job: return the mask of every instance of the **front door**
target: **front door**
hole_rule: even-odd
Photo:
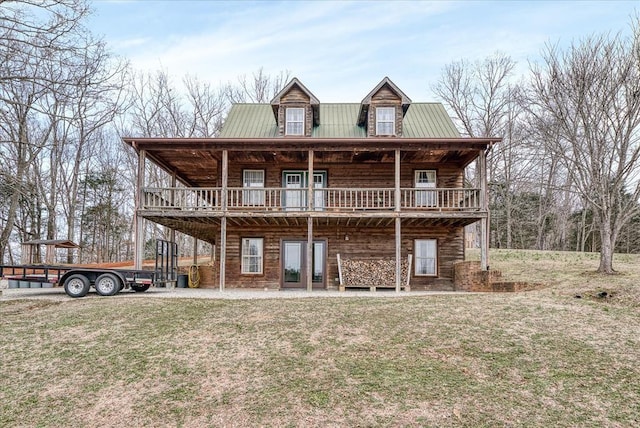
[[[283,176],[284,197],[283,199],[284,209],[287,211],[303,211],[308,209],[307,205],[307,190],[309,179],[307,171],[284,171]],[[314,196],[313,198],[314,210],[321,211],[325,209],[325,194],[323,190],[317,190],[326,188],[326,172],[318,172],[314,174]]]
[[[281,254],[282,266],[282,288],[305,288],[307,283],[306,254],[307,241],[303,240],[286,240],[282,242]],[[312,278],[313,288],[324,288],[325,280],[325,241],[313,241],[312,268]]]
[[[285,189],[285,209],[288,210],[298,211],[303,209],[306,205],[305,197],[305,193],[302,189],[304,185],[303,182],[304,175],[300,172],[288,172],[284,173]]]

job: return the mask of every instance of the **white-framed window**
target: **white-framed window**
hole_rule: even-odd
[[[395,135],[395,107],[377,107],[376,110],[376,135]]]
[[[248,188],[264,188],[265,180],[265,174],[264,170],[243,170],[243,187]],[[248,206],[261,205],[265,205],[265,194],[264,190],[245,190],[243,193],[243,205]]]
[[[241,274],[263,274],[263,238],[242,238],[242,251]]]
[[[415,170],[415,188],[419,189],[426,188],[436,188],[437,179],[435,170]],[[416,207],[437,207],[438,204],[437,191],[417,190],[415,192],[415,199]]]
[[[415,276],[433,276],[437,275],[437,239],[415,239]]]
[[[286,108],[286,120],[285,135],[304,135],[304,124],[305,108]]]

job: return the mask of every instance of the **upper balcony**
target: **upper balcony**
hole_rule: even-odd
[[[240,216],[309,215],[310,211],[325,216],[362,215],[369,213],[380,215],[397,211],[406,214],[430,213],[444,216],[455,213],[478,213],[482,211],[479,188],[401,188],[397,205],[395,188],[314,188],[309,199],[309,188],[227,188],[226,193],[220,188],[202,188],[170,187],[168,188],[143,188],[142,212],[152,212],[156,215],[164,213],[170,216],[180,212],[187,216],[227,215]]]

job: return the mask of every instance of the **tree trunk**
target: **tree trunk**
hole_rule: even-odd
[[[614,245],[615,243],[615,235],[613,232],[609,215],[605,214],[601,214],[600,235],[601,239],[600,262],[598,272],[608,274],[613,274],[614,272],[612,265]]]

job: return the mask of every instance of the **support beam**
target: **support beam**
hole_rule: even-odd
[[[401,176],[400,172],[401,154],[400,149],[396,149],[395,152],[395,180],[394,178],[395,188],[394,197],[395,211],[398,212],[401,210],[401,201],[400,176]]]
[[[307,230],[308,234],[307,239],[306,264],[306,286],[308,292],[312,291],[313,271],[313,267],[312,263],[313,259],[313,219],[310,217],[308,217],[307,222]]]
[[[223,149],[222,156],[222,167],[221,171],[222,177],[221,201],[222,209],[220,239],[220,261],[219,276],[220,274],[219,283],[220,291],[224,291],[225,287],[226,274],[225,270],[226,264],[226,247],[227,241],[226,237],[227,231],[227,216],[228,204],[227,200],[228,176],[228,151]]]
[[[137,212],[142,209],[144,202],[144,194],[143,190],[145,185],[146,151],[144,150],[140,150],[138,158],[137,185],[136,205],[135,220],[135,240],[134,263],[134,269],[138,270],[142,269],[144,254],[144,242],[145,238],[144,227],[144,219]]]
[[[488,255],[487,222],[487,218],[482,218],[480,221],[480,235],[479,233],[480,249],[481,253],[480,254],[481,270],[485,271],[489,269],[488,260]]]
[[[489,269],[489,261],[488,216],[487,174],[486,154],[486,150],[481,150],[478,161],[480,184],[480,205],[482,210],[487,213],[487,217],[481,219],[480,224],[480,237],[481,263],[481,270],[485,271]]]
[[[313,218],[309,215],[307,219],[307,230],[308,234],[307,239],[306,262],[306,287],[308,292],[312,291],[313,271]],[[307,200],[308,212],[314,211],[314,154],[313,150],[308,150],[308,187]]]
[[[395,269],[395,291],[400,293],[401,289],[401,220],[398,216],[395,219],[395,260],[396,264]]]
[[[225,284],[226,274],[225,270],[226,254],[226,246],[227,222],[227,218],[222,216],[221,221],[220,244],[220,257],[219,280],[219,287],[220,291],[225,291]]]
[[[395,291],[400,293],[401,287],[401,219],[396,216],[395,221]],[[400,149],[395,149],[395,190],[394,194],[396,214],[400,212],[401,208],[400,174],[400,166],[401,154]]]
[[[177,177],[175,169],[172,173],[171,182],[171,187],[173,188],[170,195],[170,202],[171,206],[175,206],[175,190],[174,190],[177,184]],[[170,242],[175,243],[176,241],[176,232],[174,228],[170,228]]]
[[[198,263],[198,239],[194,237],[193,240],[193,265],[197,265]]]

